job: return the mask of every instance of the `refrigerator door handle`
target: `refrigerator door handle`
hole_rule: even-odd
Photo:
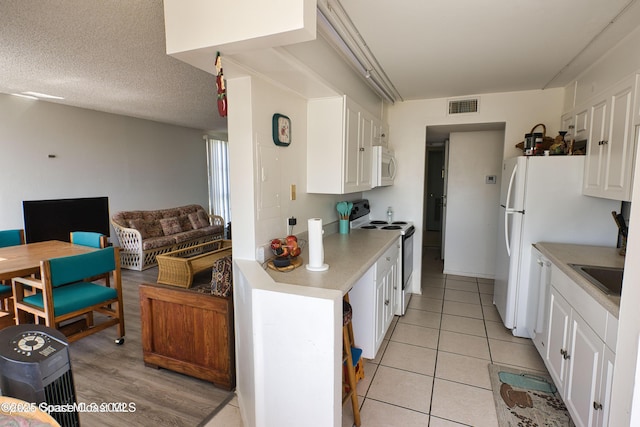
[[[511,256],[508,227],[508,215],[518,212],[509,206],[509,202],[511,198],[511,193],[513,186],[516,174],[517,168],[517,162],[512,172],[510,179],[506,197],[505,204],[505,229],[504,233],[506,250],[509,257]]]
[[[505,245],[507,252],[508,257],[512,256],[511,255],[509,238],[508,227],[508,215],[513,214],[507,209],[505,209],[505,221],[504,219],[505,227],[504,233],[505,241]]]

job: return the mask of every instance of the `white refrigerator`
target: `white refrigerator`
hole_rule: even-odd
[[[585,156],[521,156],[503,161],[500,203],[496,269],[493,301],[506,327],[512,330],[515,336],[530,337],[530,323],[536,320],[527,318],[527,313],[537,311],[528,309],[530,304],[537,304],[537,301],[529,301],[529,282],[532,244],[542,241],[607,246],[614,247],[617,242],[618,230],[610,212],[620,210],[621,202],[582,195],[582,184]]]

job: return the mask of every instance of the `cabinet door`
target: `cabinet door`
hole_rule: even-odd
[[[394,305],[395,297],[394,293],[396,273],[396,268],[395,263],[392,262],[386,274],[385,283],[385,299],[384,304],[385,326],[385,330],[387,330],[393,318],[394,312]]]
[[[575,115],[573,124],[574,128],[572,134],[573,138],[577,141],[583,140],[588,138],[590,118],[590,113],[588,108],[584,108],[582,109],[578,109]]]
[[[344,153],[344,176],[343,189],[345,193],[354,192],[358,190],[359,172],[359,164],[361,156],[360,149],[360,114],[356,105],[351,102],[347,99],[345,103],[344,124],[345,130]]]
[[[608,137],[604,140],[603,144],[606,154],[605,174],[603,192],[607,197],[619,200],[630,200],[631,192],[630,182],[632,178],[633,156],[635,145],[632,123],[633,115],[633,81],[626,81],[617,88],[611,98],[611,109],[609,131]]]
[[[373,117],[363,111],[360,116],[361,118],[361,137],[359,143],[358,174],[358,187],[363,190],[370,190],[372,187],[372,146],[374,134],[374,121]]]
[[[375,301],[376,312],[375,327],[375,331],[376,353],[386,333],[385,320],[386,282],[386,276],[382,276],[378,276],[376,280]]]
[[[605,162],[604,155],[605,151],[603,143],[608,137],[608,116],[609,104],[605,98],[591,107],[591,127],[588,140],[587,149],[587,157],[585,163],[584,186],[584,194],[595,196],[599,196],[601,193]]]
[[[530,272],[530,284],[529,295],[528,318],[527,322],[530,334],[534,343],[540,354],[545,354],[547,343],[548,328],[547,330],[548,321],[549,293],[550,285],[551,263],[536,249],[532,247],[532,256]]]
[[[597,416],[596,425],[600,427],[609,427],[609,421],[612,383],[615,359],[615,354],[610,349],[605,346],[603,357],[602,369],[598,400],[594,401],[593,407],[597,412]]]
[[[545,356],[546,364],[556,386],[562,395],[564,394],[567,359],[566,359],[568,344],[571,308],[564,298],[551,286],[550,297],[550,309],[549,314],[547,348]]]
[[[599,390],[604,343],[577,312],[573,311],[571,321],[571,339],[567,359],[569,363],[568,374],[565,385],[566,389],[564,396],[564,401],[572,416],[573,420],[577,427],[588,427],[595,426],[598,414],[593,403],[599,400]]]
[[[561,117],[561,130],[566,131],[568,132],[567,137],[569,138],[573,138],[575,131],[574,113],[572,112],[566,114]]]

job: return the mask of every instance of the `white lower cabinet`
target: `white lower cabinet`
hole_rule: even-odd
[[[361,348],[363,352],[362,357],[369,359],[374,359],[380,347],[393,318],[396,294],[394,290],[397,285],[398,275],[397,271],[399,251],[399,241],[392,245],[360,279],[349,292],[349,296],[353,311],[353,319],[354,339],[357,347]]]
[[[548,334],[546,352],[541,354],[548,369],[577,427],[608,426],[611,384],[615,357],[613,351],[605,345],[605,337],[594,331],[607,331],[607,316],[594,316],[591,309],[583,315],[577,307],[586,307],[584,298],[590,298],[585,291],[554,267],[552,271],[552,285],[550,291],[548,323]],[[565,298],[556,287],[556,283],[569,299]],[[593,320],[591,326],[584,318]]]
[[[534,247],[532,247],[531,258],[529,294],[529,303],[527,316],[529,333],[533,342],[541,355],[546,353],[548,333],[548,314],[550,303],[550,288],[551,262],[545,257]]]

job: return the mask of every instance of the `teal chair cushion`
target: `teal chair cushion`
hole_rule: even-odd
[[[0,247],[16,246],[22,244],[20,230],[16,229],[17,230],[8,230],[0,231]]]
[[[73,237],[72,238],[74,244],[92,247],[100,248],[100,240],[103,235],[99,233],[93,232],[85,232],[80,231],[76,232],[72,232]]]
[[[86,278],[95,276],[115,270],[115,252],[114,247],[110,247],[83,254],[65,257],[55,258],[49,260],[50,266],[52,287],[55,287],[80,281]]]
[[[7,294],[12,292],[12,287],[10,286],[0,284],[0,295]]]
[[[109,300],[117,298],[117,291],[114,289],[88,282],[79,282],[57,287],[53,290],[54,312],[54,316],[60,316]],[[24,302],[38,307],[44,309],[42,294],[41,293],[24,298]]]

